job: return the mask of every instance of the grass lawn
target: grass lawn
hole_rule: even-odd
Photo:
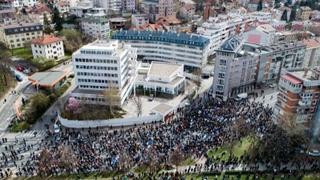
[[[25,121],[21,121],[19,122],[13,123],[11,127],[8,128],[10,128],[10,132],[19,132],[29,129],[30,125],[31,124],[29,124]]]
[[[186,180],[201,180],[205,178],[206,178],[209,180],[216,180],[214,179],[221,180],[255,180],[255,175],[253,174],[234,175],[206,175],[192,174],[186,176]],[[282,175],[264,174],[256,177],[258,178],[256,179],[263,180],[301,180],[301,177],[296,176]],[[313,179],[311,180],[315,180],[317,179]]]
[[[37,67],[39,71],[44,71],[51,68],[59,63],[57,61],[44,58],[33,58],[32,51],[31,49],[27,48],[19,48],[17,49],[13,49],[12,52],[12,56],[14,56],[30,62],[33,65]]]
[[[12,52],[12,56],[15,56],[22,59],[27,60],[31,60],[33,58],[32,51],[31,49],[27,48],[16,48],[18,49],[13,49]]]
[[[225,161],[229,158],[230,154],[230,151],[235,156],[239,158],[240,157],[246,153],[244,152],[246,152],[250,151],[250,147],[254,145],[257,139],[252,136],[248,136],[243,138],[242,137],[241,141],[234,143],[236,144],[231,144],[224,146],[220,147],[217,149],[212,149],[208,151],[208,156],[211,158],[220,158],[220,161]]]
[[[95,105],[81,104],[80,107],[79,113],[72,113],[65,111],[64,111],[61,113],[62,117],[72,120],[72,119],[77,120],[103,120],[117,118],[122,118],[125,113],[126,112],[119,108],[113,108],[113,115],[112,115],[108,106],[100,105]]]
[[[320,178],[320,173],[316,173],[318,174],[311,174],[303,176],[302,180],[319,180]]]

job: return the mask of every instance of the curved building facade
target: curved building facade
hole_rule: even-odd
[[[151,31],[132,31],[117,31],[112,33],[111,38],[116,39],[129,44],[133,47],[137,49],[138,60],[147,61],[157,61],[170,63],[174,63],[184,65],[186,71],[192,71],[196,69],[202,68],[207,62],[209,39],[198,35],[194,35],[182,33],[169,32]]]

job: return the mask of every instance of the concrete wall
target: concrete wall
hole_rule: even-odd
[[[59,115],[58,114],[58,119],[60,122],[62,126],[69,128],[87,128],[106,127],[110,126],[115,127],[126,126],[139,125],[145,123],[145,124],[155,122],[163,121],[163,117],[159,114],[155,114],[155,115],[144,116],[136,117],[123,118],[104,120],[70,120],[63,118]]]

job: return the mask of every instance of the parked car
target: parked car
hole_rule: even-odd
[[[20,82],[23,81],[23,78],[18,74],[15,75],[16,80]]]
[[[23,73],[28,74],[30,73],[30,69],[27,69],[23,70]]]
[[[276,84],[270,84],[269,87],[271,88],[275,88],[276,86]]]
[[[154,100],[154,95],[152,94],[150,94],[150,98],[149,96],[148,101],[150,101],[150,102]]]
[[[60,131],[60,129],[58,125],[56,124],[54,124],[54,133],[59,133]]]
[[[16,66],[16,70],[17,70],[21,72],[22,72],[26,69],[23,67],[24,66],[18,65]]]

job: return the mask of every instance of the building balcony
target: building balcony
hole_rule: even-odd
[[[313,103],[312,102],[311,100],[307,101],[301,101],[301,99],[298,103],[299,106],[304,106],[302,107],[309,106]]]
[[[307,87],[320,86],[320,80],[316,80],[312,81],[304,81],[304,85]]]
[[[301,88],[297,87],[290,86],[289,84],[284,82],[280,80],[279,85],[280,87],[284,88],[284,89],[296,94],[300,93],[301,92]]]

